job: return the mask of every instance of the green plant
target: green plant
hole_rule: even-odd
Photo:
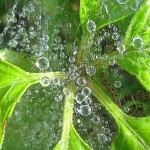
[[[83,95],[88,97],[91,94],[113,117],[117,125],[117,132],[114,139],[111,144],[111,149],[118,150],[150,150],[150,140],[149,136],[150,132],[149,102],[144,100],[149,99],[150,85],[150,51],[149,47],[150,25],[150,0],[141,0],[137,1],[129,0],[114,0],[110,1],[106,0],[80,0],[80,14],[78,17],[78,12],[72,10],[71,7],[74,3],[72,2],[58,1],[52,5],[65,8],[60,12],[54,11],[50,8],[46,9],[44,4],[44,10],[54,16],[50,22],[50,26],[48,30],[51,35],[48,45],[49,49],[45,52],[43,49],[41,58],[40,52],[35,51],[33,56],[32,51],[20,52],[9,50],[0,50],[0,106],[0,140],[1,146],[3,141],[5,127],[7,120],[11,115],[15,105],[28,87],[32,84],[40,82],[43,87],[47,87],[51,82],[51,86],[62,91],[64,98],[64,104],[62,130],[61,139],[53,150],[88,150],[92,149],[79,135],[74,127],[73,118],[73,108],[79,105],[81,115],[86,116],[86,122],[88,122],[88,116],[91,111],[90,105],[81,105],[84,100]],[[128,109],[134,104],[136,105],[141,104],[144,109],[138,114],[137,110],[134,115],[132,109],[128,115],[124,112],[124,108]],[[54,29],[55,25],[61,23],[64,27],[67,23],[67,29],[61,31],[63,35],[55,36]],[[140,98],[141,93],[136,97],[136,101],[130,101],[129,95],[142,90],[147,93],[147,97],[141,96]],[[60,51],[54,49],[53,42],[60,47],[64,45],[59,45],[60,37],[65,38],[64,42],[65,48]],[[36,67],[43,71],[40,73],[36,68],[34,73],[27,73],[33,70],[31,69],[36,60]],[[24,63],[19,63],[20,57]],[[123,102],[126,96],[128,101]],[[82,95],[78,95],[82,89]],[[18,47],[11,44],[11,47]],[[44,57],[50,58],[50,61]],[[55,59],[56,53],[58,57]],[[117,74],[117,78],[113,75]],[[51,71],[46,71],[50,68]],[[118,74],[122,77],[120,79]],[[129,85],[131,81],[133,84]],[[124,85],[123,89],[120,88]]]

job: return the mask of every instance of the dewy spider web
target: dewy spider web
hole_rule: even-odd
[[[28,89],[25,94],[21,99],[21,103],[17,104],[14,112],[12,116],[8,121],[4,144],[3,145],[3,149],[18,149],[20,150],[23,146],[23,149],[27,149],[31,148],[36,149],[46,149],[48,148],[53,149],[55,145],[56,145],[60,138],[62,122],[63,106],[63,98],[62,89],[56,85],[49,88],[43,88],[36,85]],[[7,17],[8,21],[5,28],[3,33],[5,33],[3,38],[7,41],[9,48],[19,51],[24,51],[28,53],[33,53],[38,57],[46,51],[39,52],[38,49],[41,43],[48,42],[45,38],[47,34],[45,26],[40,29],[37,22],[35,22],[34,29],[29,26],[33,27],[33,22],[27,19],[31,17],[30,14],[33,13],[37,13],[37,8],[35,7],[35,12],[33,11],[34,5],[30,5],[33,3],[31,2],[23,5],[23,9],[17,7],[21,1],[17,2],[19,3],[15,3],[13,7],[9,11],[10,14]],[[91,119],[87,119],[83,116],[77,112],[77,116],[75,116],[75,120],[80,118],[81,122],[76,124],[79,134],[84,133],[83,139],[85,138],[94,149],[103,148],[109,148],[114,135],[115,129],[109,129],[109,125],[115,125],[114,121],[109,118],[108,114],[105,109],[101,108],[98,103],[91,103],[92,113],[87,117]],[[64,28],[59,22],[55,28],[54,48],[53,51],[56,52],[58,48],[57,45],[59,45],[62,53],[66,42],[61,32],[62,28]],[[32,44],[36,45],[36,47],[31,47],[32,45],[27,46],[26,44],[21,44],[24,35],[29,35],[29,38]],[[38,34],[39,37],[44,34],[44,40],[38,43],[42,38],[37,40],[37,35],[34,37],[34,30],[38,31]],[[44,16],[47,19],[43,11],[42,18],[40,18],[39,14],[36,14],[38,21],[44,20]],[[53,61],[57,58],[55,52],[51,57]],[[76,53],[76,46],[74,41],[72,44],[74,49],[75,49],[74,53]],[[18,34],[19,32],[20,38],[15,37],[15,42],[14,39],[14,35]],[[33,68],[30,68],[32,72],[36,71],[35,65]],[[69,61],[72,63],[74,58],[70,57]],[[9,42],[5,39],[9,34]],[[28,6],[30,6],[30,12],[27,11]],[[21,23],[22,28],[16,25]],[[88,100],[85,104],[86,105],[90,105]],[[97,137],[97,140],[93,141],[94,137]],[[87,126],[87,125],[89,121],[90,127]],[[62,57],[65,54],[60,53]],[[25,27],[28,23],[29,27]],[[75,107],[76,110],[79,107]],[[57,66],[56,64],[56,69],[58,69]],[[69,27],[69,24],[66,25]],[[101,143],[101,146],[98,144]],[[92,100],[95,98],[91,98]],[[99,126],[101,127],[99,130]],[[25,15],[24,10],[26,13]],[[28,38],[28,36],[25,37]]]

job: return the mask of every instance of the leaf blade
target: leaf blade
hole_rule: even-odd
[[[149,47],[150,43],[149,39],[150,31],[150,1],[148,0],[144,1],[143,3],[132,19],[130,24],[128,28],[124,39],[124,43],[126,47],[127,50],[130,50],[134,48],[133,43],[134,36],[136,38],[141,38],[144,43],[142,44],[144,44],[142,48],[146,48]]]
[[[81,0],[80,3],[80,18],[84,33],[86,32],[86,24],[88,19],[92,19],[96,24],[98,28],[101,28],[106,25],[110,23],[112,23],[122,19],[134,13],[134,10],[131,9],[131,4],[132,6],[133,2],[132,0],[128,0],[125,4],[122,5],[120,4],[115,0],[110,1],[102,0],[93,0],[90,2],[87,0]],[[143,0],[140,0],[138,3],[138,8],[142,1]],[[100,15],[101,17],[101,18],[99,17]]]

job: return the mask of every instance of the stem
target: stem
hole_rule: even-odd
[[[63,129],[62,138],[67,138],[65,137],[69,138],[69,134],[73,119],[73,114],[74,98],[74,91],[75,85],[70,83],[68,87],[69,92],[70,90],[70,95],[65,97],[64,111],[63,120],[63,124],[62,131]]]
[[[33,78],[35,80],[35,84],[36,82],[40,82],[39,81],[42,76],[46,76],[51,80],[53,80],[55,78],[61,79],[65,77],[66,73],[62,72],[48,72],[44,73],[30,73],[29,77],[30,75],[32,79]]]
[[[86,35],[82,38],[81,42],[77,56],[76,61],[77,66],[79,66],[79,63],[82,62],[84,57],[87,53],[88,52],[87,43],[89,35],[89,33],[86,34],[88,35]]]
[[[70,132],[72,128],[73,117],[73,113],[74,99],[74,90],[75,86],[73,82],[73,84],[70,83],[68,86],[68,90],[70,91],[70,95],[65,97],[64,108],[63,121],[62,130],[62,134],[61,139],[54,149],[55,150],[61,149],[63,150],[67,150],[69,147],[68,148],[69,144]]]
[[[105,105],[105,107],[112,115],[115,119],[115,120],[122,119],[124,114],[114,102],[104,93],[100,87],[99,87],[93,82],[89,80],[87,80],[87,83],[90,88],[91,88],[92,92],[93,95],[97,98],[99,102],[101,102],[104,107]]]

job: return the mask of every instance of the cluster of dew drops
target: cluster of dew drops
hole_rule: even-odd
[[[7,39],[4,37],[9,36],[8,47],[16,49],[17,51],[21,51],[33,54],[37,62],[33,62],[33,72],[38,68],[40,72],[51,72],[53,71],[68,72],[68,76],[67,74],[62,81],[56,77],[51,80],[46,76],[41,76],[40,83],[42,87],[42,92],[46,95],[51,96],[53,90],[55,103],[51,107],[51,109],[55,110],[54,113],[58,113],[58,106],[61,107],[59,103],[63,102],[63,98],[71,94],[67,87],[68,82],[76,82],[75,94],[74,119],[74,123],[76,128],[78,132],[83,138],[87,143],[95,149],[102,148],[109,148],[111,142],[116,131],[112,125],[114,123],[112,118],[108,115],[106,111],[101,105],[102,104],[97,103],[92,95],[92,91],[87,85],[86,80],[82,74],[82,70],[86,69],[85,70],[87,76],[92,77],[96,72],[96,67],[90,64],[88,60],[89,58],[88,56],[86,56],[77,68],[76,64],[76,57],[78,50],[78,46],[74,40],[72,43],[72,53],[67,53],[67,40],[61,36],[61,32],[64,27],[64,24],[57,24],[55,27],[53,43],[52,47],[49,46],[49,42],[51,37],[47,34],[49,29],[49,25],[51,20],[49,15],[45,12],[40,9],[41,2],[36,0],[30,2],[21,9],[18,10],[17,3],[10,9],[7,15],[7,22],[6,26],[3,31],[0,35],[0,45]],[[112,34],[104,30],[100,31],[99,36],[95,38],[93,33],[96,31],[96,24],[93,20],[89,19],[87,22],[86,27],[90,35],[86,48],[89,49],[90,58],[92,61],[99,60],[108,59],[107,54],[101,54],[102,49],[101,42],[106,38],[111,36],[113,40],[118,52],[123,53],[126,49],[122,42],[121,36],[115,26],[111,25],[109,27],[114,29]],[[59,114],[57,117],[59,116],[59,133],[55,133],[51,134],[51,143],[48,144],[49,148],[58,142],[60,138],[56,138],[57,135],[61,136],[61,132],[62,121],[60,118],[62,118],[62,114]],[[133,47],[140,49],[142,48],[144,43],[140,37],[133,37]],[[114,83],[115,88],[121,88],[122,84],[118,79]],[[109,59],[109,65],[113,66],[116,63],[115,58]],[[28,101],[32,102],[32,95],[29,88],[27,96],[30,100]],[[117,0],[117,2],[123,5],[127,0]],[[65,27],[71,29],[71,23],[66,23]],[[38,101],[40,104],[45,102],[42,97]],[[90,46],[94,45],[94,52],[90,51]],[[39,93],[41,86],[40,88],[36,88],[35,93]],[[47,106],[44,113],[51,111]],[[33,16],[34,20],[33,22],[29,22]],[[116,77],[117,70],[113,71]],[[45,121],[45,126],[48,127],[49,125]],[[31,146],[30,144],[26,144],[27,147]],[[26,24],[31,24],[28,28]],[[68,64],[65,66],[66,60]],[[106,69],[107,65],[103,67]],[[41,112],[40,108],[38,112]],[[137,5],[132,5],[135,7]]]

